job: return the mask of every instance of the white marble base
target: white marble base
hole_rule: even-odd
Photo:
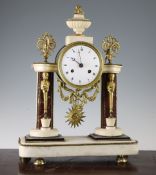
[[[34,129],[30,130],[30,136],[35,137],[49,137],[58,136],[59,135],[59,131],[58,130],[54,128],[55,129],[47,128],[42,128],[40,129]]]
[[[123,134],[123,133],[122,129],[114,127],[107,127],[105,128],[96,128],[94,133],[101,136],[119,136]]]
[[[21,137],[19,140],[19,156],[24,158],[28,158],[49,157],[57,157],[78,156],[102,156],[123,155],[133,155],[138,154],[138,142],[135,140],[124,141],[106,140],[95,140],[87,136],[72,136],[70,137],[65,137],[65,141],[59,141],[39,142],[25,142],[25,137]]]

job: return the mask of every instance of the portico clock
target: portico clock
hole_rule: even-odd
[[[102,70],[103,60],[98,50],[91,44],[84,42],[75,42],[73,43],[68,45],[63,48],[58,55],[57,59],[58,67],[58,73],[61,79],[67,84],[75,88],[81,88],[79,89],[85,88],[91,86],[97,82],[100,78],[102,73]]]
[[[44,60],[43,62],[38,62],[33,64],[34,69],[37,74],[37,114],[36,127],[30,130],[28,135],[19,138],[19,157],[24,166],[20,166],[20,170],[27,165],[28,161],[32,158],[36,158],[33,165],[40,166],[45,164],[44,157],[94,156],[117,156],[117,163],[126,163],[127,161],[128,155],[134,155],[138,153],[138,142],[125,134],[117,125],[117,74],[121,71],[122,65],[117,64],[113,64],[113,59],[120,49],[120,44],[114,36],[110,35],[105,37],[102,43],[102,48],[105,54],[103,58],[99,52],[93,44],[93,37],[84,34],[85,30],[90,27],[91,21],[85,17],[84,12],[81,6],[77,5],[75,8],[73,17],[66,21],[67,26],[75,32],[70,35],[66,36],[64,45],[59,51],[56,56],[56,61],[52,63],[48,61],[48,58],[53,51],[56,45],[56,43],[52,35],[46,32],[37,40],[37,47],[43,56]],[[57,128],[55,128],[54,115],[59,115],[59,123],[63,118],[61,116],[65,106],[57,98],[58,113],[55,114],[54,105],[55,104],[54,95],[56,88],[62,101],[68,102],[70,106],[64,114],[65,122],[70,126],[75,128],[82,124],[84,124],[82,127],[76,130],[76,135],[80,135],[80,129],[83,133],[87,127],[88,136],[63,136]],[[85,106],[88,102],[92,102],[96,99],[100,102],[101,116],[100,122],[97,128],[92,132],[88,127],[89,122],[96,125],[96,121],[99,117],[97,105],[93,105],[88,110],[89,114],[85,113]],[[54,86],[54,76],[55,72],[57,76],[57,86]],[[102,99],[96,98],[99,93]],[[84,123],[85,118],[86,116],[86,123]]]

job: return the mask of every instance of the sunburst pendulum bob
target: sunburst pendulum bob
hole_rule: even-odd
[[[73,126],[74,128],[79,126],[81,123],[82,122],[84,122],[83,118],[85,118],[83,110],[83,106],[79,104],[74,104],[71,108],[67,113],[66,117],[64,118],[68,119],[65,121],[68,122],[69,126],[70,124],[72,128]]]

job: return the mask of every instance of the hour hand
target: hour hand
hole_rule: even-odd
[[[71,57],[72,61],[74,61],[79,64],[80,64],[75,58]]]

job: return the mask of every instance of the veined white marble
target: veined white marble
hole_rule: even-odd
[[[21,137],[19,140],[19,156],[22,157],[31,157],[29,158],[38,157],[56,157],[77,156],[101,156],[122,155],[133,155],[138,154],[138,144],[136,140],[125,141],[105,140],[95,140],[89,137],[85,136],[72,136],[70,137],[65,137],[65,141],[38,142],[34,142],[28,143],[30,142],[25,142],[25,138]]]
[[[41,130],[49,127],[49,129],[50,129],[49,125],[50,126],[51,119],[49,118],[44,118],[44,116],[41,120],[41,126],[42,124]]]
[[[33,67],[35,72],[57,72],[57,65],[54,63],[45,63],[39,62],[41,63],[33,63]]]
[[[43,128],[39,129],[34,129],[30,130],[30,136],[35,137],[49,137],[58,136],[59,135],[59,131],[55,128],[54,129],[48,128]]]
[[[106,118],[106,125],[109,127],[114,127],[116,122],[116,118],[114,117],[110,117]]]
[[[74,14],[73,18],[67,20],[66,23],[69,28],[73,29],[73,31],[74,31],[76,35],[82,35],[85,30],[90,27],[91,23],[91,22],[90,20],[85,18],[84,14]]]
[[[119,73],[121,71],[122,65],[112,64],[104,64],[103,73]]]
[[[86,36],[82,35],[78,36],[74,35],[72,36],[66,36],[65,41],[65,45],[67,45],[71,43],[80,41],[81,42],[86,42],[92,44],[93,44],[93,37]]]
[[[122,130],[123,129],[118,128],[115,126],[116,120],[116,118],[114,117],[110,117],[106,118],[106,128],[96,128],[94,133],[101,136],[122,136],[120,135],[124,134]]]
[[[109,126],[105,128],[96,128],[94,133],[98,135],[105,136],[119,136],[123,134],[123,133],[122,129],[114,127],[109,127]]]

